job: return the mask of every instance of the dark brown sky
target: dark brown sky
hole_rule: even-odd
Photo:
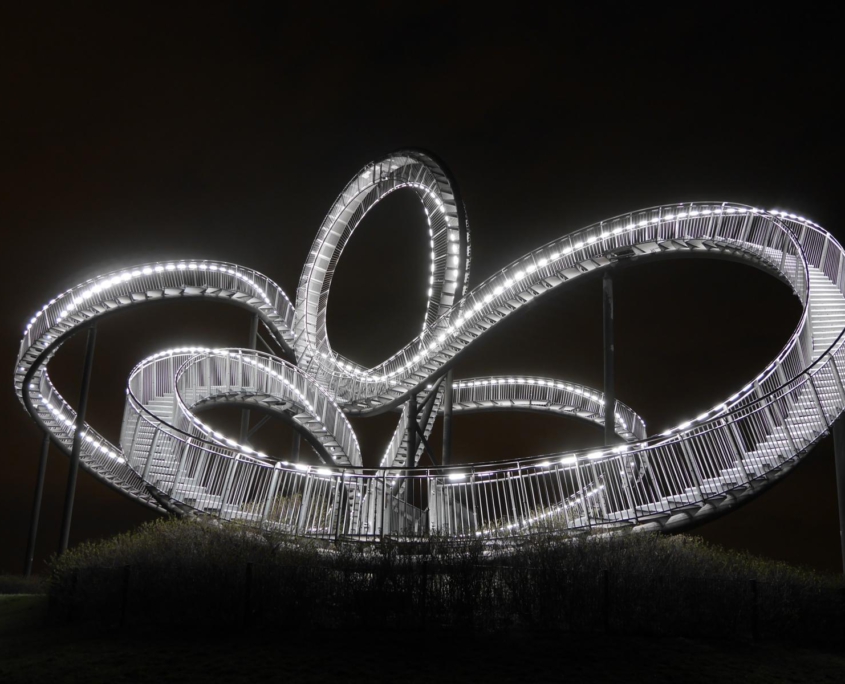
[[[270,3],[180,4],[176,9],[128,3],[45,5],[0,16],[0,220],[4,268],[0,271],[7,391],[0,394],[4,465],[0,481],[0,572],[21,569],[40,435],[12,395],[12,368],[23,325],[53,295],[100,272],[160,258],[222,258],[266,272],[293,297],[302,262],[323,216],[346,181],[366,162],[402,146],[423,146],[443,157],[461,184],[473,233],[473,285],[524,252],[593,221],[662,202],[719,199],[800,212],[839,235],[841,80],[836,17],[821,10],[758,14],[720,13],[683,4],[670,10],[616,9],[599,5],[582,13],[543,10],[459,11],[447,3],[398,8],[386,3],[339,13]],[[617,281],[618,396],[641,412],[654,432],[696,415],[741,387],[773,358],[797,322],[798,306],[784,286],[761,273],[732,264],[678,261],[627,271]],[[334,347],[354,359],[370,363],[391,354],[417,331],[425,300],[426,242],[421,213],[413,198],[396,194],[372,212],[346,250],[332,289],[328,326]],[[749,506],[699,530],[710,541],[827,570],[838,569],[839,555],[832,445],[827,440],[789,478]],[[512,372],[546,374],[602,386],[599,285],[587,283],[543,299],[484,339],[455,369],[458,376]],[[116,316],[101,325],[90,417],[95,427],[116,438],[128,371],[141,357],[175,343],[244,344],[246,315],[212,306],[176,304]],[[601,438],[561,419],[495,415],[458,419],[455,452],[468,461],[529,455]],[[83,474],[80,479],[72,542],[130,529],[150,514]],[[56,548],[66,458],[51,456],[38,553],[41,560]],[[73,340],[50,367],[63,394],[75,396],[82,350]],[[394,420],[356,421],[364,448],[379,455]],[[278,452],[288,448],[283,428],[273,428],[262,437]]]

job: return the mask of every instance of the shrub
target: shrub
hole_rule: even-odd
[[[52,562],[49,588],[56,619],[95,620],[111,625],[125,615],[130,623],[183,626],[193,629],[231,629],[236,626],[278,631],[317,628],[455,628],[483,631],[518,628],[586,632],[616,632],[719,637],[750,637],[755,630],[761,636],[822,643],[841,643],[845,628],[842,580],[789,566],[719,549],[694,538],[641,534],[565,539],[546,534],[495,548],[478,540],[461,543],[439,538],[411,542],[389,539],[380,545],[319,543],[207,520],[183,519],[154,522],[108,540],[82,544]]]

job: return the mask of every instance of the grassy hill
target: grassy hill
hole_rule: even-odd
[[[724,551],[687,538],[644,535],[568,540],[546,537],[493,548],[481,544],[407,543],[395,539],[375,549],[350,543],[336,547],[204,522],[177,520],[148,524],[129,534],[77,547],[54,562],[46,585],[49,595],[0,596],[0,682],[247,681],[282,678],[292,681],[559,681],[573,676],[598,681],[711,682],[714,676],[750,682],[845,682],[845,597],[842,579]]]

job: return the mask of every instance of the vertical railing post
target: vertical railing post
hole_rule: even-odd
[[[50,440],[49,432],[45,431],[42,443],[36,485],[30,522],[30,528],[26,552],[25,563],[25,577],[31,576],[33,562],[42,500],[44,483],[49,452]]]
[[[82,433],[88,401],[96,338],[96,322],[88,328],[86,352],[83,369],[83,374],[79,405],[74,428],[74,436],[72,445],[71,460],[67,483],[59,546],[59,554],[65,553],[68,546],[75,494],[83,437]]]
[[[577,455],[576,457],[575,468],[576,480],[581,494],[580,498],[583,506],[584,516],[588,527],[592,526],[589,513],[585,488]]]
[[[830,354],[830,365],[832,370],[832,374],[837,388],[838,397],[840,401],[838,408],[842,408],[845,397],[845,388],[843,384],[841,376],[837,367],[834,354]]]
[[[824,271],[824,266],[826,258],[830,241],[829,236],[826,236],[824,241],[822,250],[818,266],[819,270]]]
[[[830,423],[825,412],[817,389],[812,375],[808,375],[808,378],[815,403],[821,415],[822,421],[825,426],[830,430]]]
[[[226,519],[224,509],[226,505],[226,501],[229,496],[234,478],[240,461],[240,454],[237,454],[233,459],[226,459],[228,462],[228,467],[221,493],[220,514],[221,519]]]
[[[742,446],[741,435],[738,434],[734,421],[724,418],[723,425],[727,428],[726,432],[736,451],[734,461],[737,468],[743,475],[745,482],[750,483],[751,479],[745,467],[744,461],[745,451]]]
[[[337,519],[335,533],[335,539],[339,540],[342,535],[342,531],[343,523],[345,518],[344,511],[346,507],[342,501],[343,499],[345,479],[345,471],[343,471],[337,487],[335,498],[335,507],[337,514]]]
[[[281,464],[277,462],[273,469],[273,473],[271,477],[271,481],[264,507],[262,513],[261,523],[263,524],[271,513],[273,502],[275,498],[278,485]]]
[[[143,480],[147,480],[153,457],[161,432],[159,425],[154,425],[153,427],[155,431],[149,448],[147,457],[141,476]]]
[[[300,508],[297,523],[297,533],[303,533],[307,531],[308,511],[311,501],[311,491],[313,487],[313,480],[310,470],[303,475],[304,481],[302,497],[300,503]]]
[[[473,510],[472,515],[472,532],[475,533],[478,526],[478,509],[476,499],[476,476],[474,466],[472,466],[469,482],[470,491]]]
[[[385,521],[387,514],[387,506],[388,502],[387,497],[387,476],[386,471],[382,471],[381,476],[381,482],[380,521],[379,536],[381,540],[383,540],[386,532],[390,532],[386,527]]]
[[[694,454],[690,453],[690,448],[688,443],[680,435],[677,441],[687,466],[688,471],[693,484],[693,489],[697,496],[699,501],[704,501],[704,497],[701,488],[701,484],[703,479]]]
[[[184,471],[184,467],[190,447],[190,442],[186,440],[183,447],[181,455],[170,491],[170,496],[175,498],[180,478],[182,477]]]

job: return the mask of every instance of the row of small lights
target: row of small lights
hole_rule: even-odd
[[[603,404],[603,396],[591,393],[588,389],[581,387],[563,384],[552,380],[528,378],[520,378],[509,377],[507,378],[495,378],[467,381],[459,381],[453,384],[453,389],[463,389],[472,387],[516,384],[527,385],[539,385],[559,390],[568,391],[598,403],[601,407]],[[618,423],[623,423],[623,417],[616,411],[615,416]],[[644,426],[646,422],[642,421]]]
[[[250,285],[258,296],[268,305],[272,306],[271,301],[264,288],[248,276],[233,268],[223,265],[192,262],[171,262],[124,271],[109,277],[100,277],[95,284],[87,289],[82,290],[85,286],[79,286],[55,298],[42,307],[29,322],[25,329],[25,335],[45,311],[51,306],[69,294],[74,299],[57,315],[57,321],[61,321],[81,305],[81,303],[110,288],[136,278],[169,272],[190,270],[209,271],[232,275]],[[277,287],[277,291],[290,305],[290,300],[282,290]]]
[[[559,252],[552,253],[548,258],[541,258],[536,265],[530,264],[523,270],[516,271],[513,278],[507,278],[504,282],[504,286],[497,286],[494,290],[492,295],[488,293],[481,302],[476,303],[468,314],[460,316],[438,339],[441,344],[474,313],[479,311],[496,296],[502,294],[505,288],[509,288],[538,269],[544,267],[550,262],[592,243],[612,237],[621,233],[625,230],[632,230],[661,222],[723,213],[722,208],[710,209],[705,209],[666,215],[630,224],[624,228],[619,227],[610,232],[603,233],[599,236],[591,236],[573,246],[565,247]],[[365,377],[367,381],[374,382],[383,381],[413,367],[415,363],[426,358],[430,352],[434,351],[438,345],[432,343],[426,351],[414,357],[404,368],[393,372],[381,377]],[[738,213],[743,214],[748,212],[759,213],[760,209],[754,208],[748,210],[743,207],[736,208],[728,207],[723,212],[730,214]],[[689,421],[663,434],[670,434],[675,431],[689,427],[693,422]],[[707,417],[712,413],[723,409],[724,405],[699,416],[696,420],[701,420]],[[798,220],[806,220],[793,214],[772,211]],[[600,401],[600,397],[586,393],[578,392],[596,401]],[[505,382],[518,382],[522,379],[506,379]],[[621,422],[621,416],[616,412],[616,420]],[[381,459],[383,465],[388,454]],[[729,401],[736,399],[740,395],[735,395]],[[365,374],[358,370],[357,374]],[[481,381],[483,385],[489,381]],[[546,384],[543,380],[539,384]]]
[[[417,342],[419,346],[418,353],[402,367],[383,375],[370,375],[370,371],[362,371],[347,365],[355,375],[360,375],[365,382],[385,382],[412,369],[418,363],[425,360],[443,345],[451,335],[455,333],[474,315],[478,313],[497,296],[503,293],[536,271],[559,259],[594,243],[606,240],[625,232],[669,221],[724,213],[722,208],[706,209],[694,210],[647,219],[597,235],[588,236],[583,240],[537,260],[514,272],[512,276],[507,276],[503,282],[482,298],[478,296],[478,301],[451,324],[428,346],[421,340]],[[723,210],[729,214],[750,212],[758,214],[761,210],[755,208],[750,209],[729,207]],[[504,275],[508,269],[504,269],[498,276]]]
[[[444,343],[449,335],[457,331],[472,314],[477,313],[496,296],[502,294],[506,288],[509,288],[538,269],[559,258],[600,240],[605,240],[620,233],[668,221],[725,213],[729,214],[762,213],[758,208],[728,207],[724,209],[720,208],[684,211],[633,223],[623,228],[619,227],[612,231],[603,233],[599,236],[591,236],[580,242],[538,260],[536,266],[532,263],[527,265],[524,270],[517,270],[512,278],[506,278],[503,284],[494,288],[492,295],[488,293],[481,301],[476,303],[466,315],[462,315],[438,337],[438,342]],[[418,362],[427,358],[429,354],[438,348],[438,344],[431,344],[426,351],[424,344],[421,353],[416,356],[402,368],[380,377],[365,378],[373,382],[383,381],[410,369]],[[726,410],[724,404],[702,414],[692,421],[687,421],[661,434],[667,436],[689,427],[694,423],[710,419],[713,414]],[[778,210],[770,210],[770,214],[787,218],[817,227],[815,223],[801,216]],[[752,385],[751,383],[727,401],[730,403],[742,396]],[[395,381],[390,382],[395,385]]]
[[[433,232],[428,209],[423,205],[429,230],[431,253],[430,275],[426,312],[430,306],[433,290],[435,263]],[[432,198],[444,215],[446,214],[446,207],[440,198],[428,185],[411,181],[405,181],[393,187],[393,191],[405,187],[416,187]],[[369,185],[375,185],[375,175],[370,181],[370,176],[377,165],[373,165],[362,172],[348,184],[347,188],[355,184],[358,179],[362,177],[368,180]],[[361,375],[363,371],[353,365],[337,360],[338,367],[355,375]],[[347,205],[345,203],[342,209],[334,214],[330,213],[324,223],[324,227],[327,231],[336,221]],[[400,167],[396,164],[391,162],[389,166],[389,171],[395,171]],[[450,225],[448,216],[444,216],[448,229]],[[425,319],[423,325],[423,331],[427,328]],[[322,358],[327,358],[327,354],[321,353]],[[383,170],[381,181],[385,180]],[[345,193],[340,193],[342,198]]]
[[[565,456],[559,459],[556,463],[568,467],[577,466],[579,461],[584,459],[593,460],[617,456],[627,453],[629,449],[628,445],[620,445],[608,450],[599,450],[589,453],[582,457],[576,456]],[[448,475],[447,479],[451,481],[460,481],[465,480],[468,474],[464,472],[456,472]],[[551,467],[555,462],[544,460],[544,461],[533,464],[533,467],[546,469]],[[486,477],[494,475],[499,471],[485,471],[487,472],[471,473],[475,477]]]
[[[43,394],[39,393],[41,402],[49,411],[57,422],[67,427],[65,431],[73,435],[77,432],[74,425],[75,421],[64,417],[64,413],[63,409],[55,406],[46,399]],[[98,450],[105,455],[121,463],[126,463],[125,459],[116,452],[110,449],[102,442],[97,443],[97,440],[92,435],[92,431],[89,427],[83,436],[84,441],[92,445],[92,448]]]
[[[140,363],[137,368],[145,366],[150,362],[174,355],[211,353],[232,358],[241,358],[246,362],[267,373],[289,387],[315,419],[321,424],[313,406],[302,392],[269,365],[265,365],[247,356],[221,349],[212,349],[201,347],[181,347],[163,351],[152,355]],[[180,404],[193,423],[213,439],[222,445],[238,450],[245,455],[254,455],[262,460],[269,457],[262,452],[256,451],[231,439],[199,420],[179,399]],[[349,430],[356,447],[360,452],[360,447],[351,425],[336,403],[331,397],[320,390],[324,395],[325,399],[333,405],[340,415]]]
[[[701,423],[711,419],[721,413],[726,412],[731,404],[749,392],[755,386],[753,381],[729,398],[726,402],[715,407],[701,414],[692,420],[684,422],[662,433],[661,436],[668,436],[684,430],[697,423]],[[816,228],[821,228],[817,224],[801,216],[781,210],[774,209],[767,212],[770,214],[790,219],[812,226]],[[764,374],[771,370],[776,364],[772,363],[762,372]],[[759,209],[753,208],[749,211],[760,213]]]
[[[253,450],[246,446],[239,445],[200,421],[186,408],[177,393],[177,400],[187,416],[210,438],[222,446],[228,446],[240,450],[243,455],[254,455],[258,458],[267,458],[267,455]],[[214,351],[209,348],[192,346],[186,347],[174,348],[158,352],[144,359],[136,366],[136,370],[144,368],[154,362],[166,357],[171,358],[175,355],[196,354]],[[127,395],[130,389],[126,389]]]
[[[605,489],[605,485],[599,485],[583,495],[577,497],[570,502],[558,506],[538,516],[532,517],[520,522],[507,525],[502,529],[511,530],[518,527],[526,527],[539,521],[578,505]],[[494,530],[475,531],[475,536],[492,535]]]
[[[452,229],[446,206],[442,200],[428,185],[410,181],[406,181],[397,185],[394,190],[406,187],[412,187],[421,190],[433,200],[446,222],[447,237],[449,242],[447,249],[447,259],[451,258],[458,262],[452,265],[453,269],[459,267],[459,234],[457,230]],[[426,311],[430,309],[433,292],[435,266],[434,237],[430,214],[427,207],[423,204],[430,239],[431,257],[429,284],[427,295]],[[369,371],[347,361],[343,361],[336,357],[335,360],[337,367],[354,377],[369,382],[379,382],[378,378],[369,375]],[[424,318],[422,326],[423,333],[427,328],[427,322]],[[328,359],[329,355],[324,352],[320,352],[320,356],[324,359]],[[366,178],[370,175],[369,170],[360,174]],[[336,221],[337,216],[328,216],[331,222]],[[397,165],[391,165],[391,170],[397,169]]]

